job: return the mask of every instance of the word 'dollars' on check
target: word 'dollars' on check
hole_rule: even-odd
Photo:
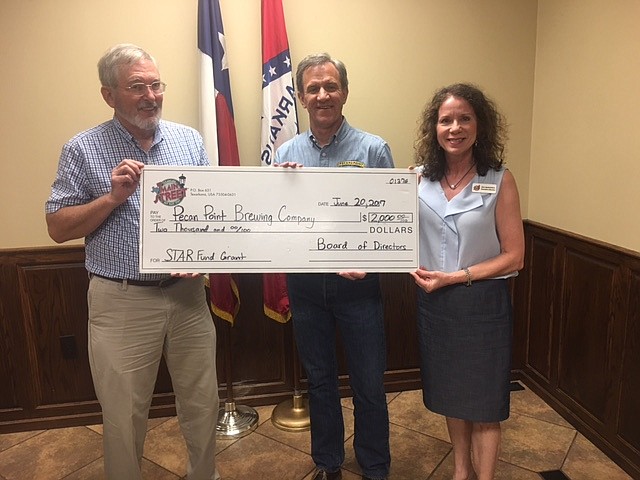
[[[417,173],[401,169],[241,167],[186,167],[149,165],[144,168],[141,183],[140,254],[140,271],[144,273],[177,272],[332,272],[356,270],[374,272],[409,272],[418,267]]]

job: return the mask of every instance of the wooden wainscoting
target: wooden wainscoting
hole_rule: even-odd
[[[88,279],[84,266],[84,249],[81,245],[45,248],[0,250],[0,426],[0,433],[14,431],[56,427],[101,422],[100,409],[93,389],[87,355],[87,316],[86,295]],[[252,406],[277,403],[291,398],[296,377],[302,388],[307,387],[303,375],[294,359],[294,347],[291,323],[283,324],[273,321],[264,315],[262,301],[262,274],[243,274],[237,276],[241,305],[234,327],[215,316],[218,335],[217,364],[221,401],[228,398],[227,384],[233,385],[233,399],[238,403]],[[414,281],[406,274],[383,275],[382,282],[388,338],[388,370],[385,376],[385,384],[388,392],[420,388]],[[163,361],[160,368],[150,416],[173,415],[175,411],[170,378]],[[348,396],[349,390],[344,357],[341,357],[341,385],[343,394]]]
[[[522,274],[511,282],[515,313],[513,375],[522,380],[631,475],[640,479],[640,254],[531,222],[525,221],[526,261]],[[0,433],[99,422],[100,410],[93,390],[87,358],[86,277],[83,246],[0,250]],[[215,317],[218,334],[218,371],[221,401],[228,397],[227,384],[232,384],[235,402],[254,406],[277,403],[291,397],[296,378],[305,389],[304,375],[295,361],[291,323],[280,324],[263,315],[261,274],[245,274],[237,276],[242,304],[234,327]],[[387,391],[399,391],[420,388],[419,357],[417,342],[415,286],[408,274],[384,274],[381,282],[385,307],[388,370],[384,378]],[[152,405],[151,416],[172,415],[175,411],[170,378],[162,363]],[[342,394],[349,394],[344,357],[340,356]]]
[[[524,312],[524,348],[521,367],[524,381],[580,431],[609,455],[635,478],[640,478],[640,254],[531,222],[525,222],[526,242],[526,265],[520,279],[523,295],[516,295],[516,311]]]

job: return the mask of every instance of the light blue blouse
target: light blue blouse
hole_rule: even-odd
[[[419,202],[420,256],[420,265],[426,269],[447,272],[457,271],[497,256],[501,250],[496,228],[495,214],[497,199],[505,169],[498,170],[489,170],[485,176],[476,175],[465,188],[448,202],[440,182],[432,182],[422,176],[418,190]],[[493,278],[506,278],[517,275],[517,271],[511,273]]]

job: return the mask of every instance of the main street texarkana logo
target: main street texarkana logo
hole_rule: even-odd
[[[179,204],[186,195],[186,189],[184,186],[186,182],[186,176],[180,175],[179,180],[173,179],[167,179],[157,183],[151,190],[156,196],[154,203],[160,202],[165,205],[172,206]]]

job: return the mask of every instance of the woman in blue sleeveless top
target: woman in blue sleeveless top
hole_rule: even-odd
[[[512,337],[512,311],[507,279],[522,269],[524,256],[524,235],[517,188],[513,175],[502,166],[506,129],[504,120],[493,103],[477,87],[467,84],[455,84],[439,90],[424,110],[416,145],[416,157],[421,177],[419,186],[420,268],[412,274],[418,286],[418,320],[424,404],[429,410],[445,416],[454,454],[454,480],[488,480],[494,478],[501,437],[500,422],[509,417],[509,392]]]

